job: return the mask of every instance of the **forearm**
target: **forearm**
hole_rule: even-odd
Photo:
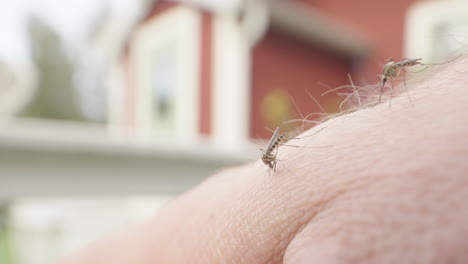
[[[360,263],[378,258],[377,263],[389,263],[396,258],[407,261],[423,257],[427,263],[447,262],[452,254],[459,260],[467,257],[464,252],[466,241],[457,241],[451,234],[468,237],[464,224],[468,219],[468,207],[463,203],[468,196],[468,161],[468,119],[468,77],[462,65],[468,60],[460,60],[423,82],[416,84],[410,93],[413,107],[404,94],[392,99],[391,109],[386,103],[332,119],[320,125],[321,131],[313,136],[294,140],[294,146],[332,146],[318,149],[281,147],[278,157],[281,161],[275,172],[268,173],[268,167],[259,161],[219,173],[172,202],[160,211],[153,219],[129,232],[100,241],[60,263],[280,263],[298,263],[301,257],[315,258],[317,263],[341,259],[348,263]],[[439,249],[440,256],[431,252]],[[303,135],[314,133],[314,129]]]

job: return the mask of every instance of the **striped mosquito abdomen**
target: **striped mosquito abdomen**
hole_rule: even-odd
[[[285,136],[285,135],[283,132],[276,140],[273,144],[270,149],[270,153],[278,147],[278,146],[283,140]]]
[[[398,67],[414,66],[422,63],[420,62],[421,58],[419,58],[417,59],[406,59],[400,62],[401,64],[402,65],[398,65],[398,63],[396,63]]]
[[[285,133],[279,133],[280,129],[278,126],[274,132],[267,146],[267,148],[263,150],[261,158],[263,163],[274,169],[276,166],[276,157],[277,153],[273,153],[274,151],[278,149],[280,143],[284,140],[285,136]]]

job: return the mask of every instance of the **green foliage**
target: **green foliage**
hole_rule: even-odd
[[[7,227],[7,223],[6,219],[7,207],[5,206],[1,206],[0,204],[0,263],[3,264],[13,264],[14,262],[12,256],[12,248],[10,242],[11,241]]]
[[[32,58],[37,70],[37,91],[32,101],[21,114],[21,116],[43,118],[67,120],[84,120],[80,112],[76,95],[73,86],[73,76],[76,68],[71,58],[64,48],[63,42],[52,28],[46,24],[43,20],[35,16],[30,16],[28,22],[28,28],[30,39]]]

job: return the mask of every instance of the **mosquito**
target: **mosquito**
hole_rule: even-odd
[[[278,161],[277,157],[278,151],[280,145],[289,147],[302,148],[320,148],[329,147],[331,146],[312,147],[291,145],[281,144],[286,138],[286,133],[280,133],[280,129],[278,126],[273,133],[273,134],[269,141],[266,149],[260,149],[262,152],[261,159],[263,163],[276,172],[276,166]],[[315,132],[311,135],[306,136],[298,138],[296,137],[290,139],[299,139],[308,137],[313,136],[324,129],[324,127]]]
[[[276,172],[276,164],[278,160],[276,159],[278,151],[279,145],[285,138],[285,133],[280,133],[280,129],[281,128],[277,127],[274,132],[268,144],[266,149],[261,149],[262,153],[261,158],[262,162],[267,165]]]
[[[392,90],[393,88],[393,78],[398,77],[402,71],[405,72],[405,67],[408,67],[418,65],[426,65],[420,62],[422,58],[412,59],[405,58],[402,60],[397,62],[391,57],[387,60],[387,64],[384,64],[382,74],[378,76],[381,77],[381,81],[380,85],[381,91],[378,102],[380,104],[384,89],[385,84],[389,79],[392,84]]]

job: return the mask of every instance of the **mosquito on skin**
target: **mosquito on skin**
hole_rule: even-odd
[[[268,144],[266,149],[260,149],[262,150],[262,154],[261,159],[264,164],[268,165],[271,170],[272,168],[275,172],[276,170],[277,156],[279,145],[284,139],[285,137],[285,133],[280,133],[280,129],[281,128],[277,127],[274,132]]]
[[[430,65],[440,65],[449,63],[459,58],[462,55],[459,55],[445,62],[441,63],[430,64],[421,62],[421,58],[414,59],[404,58],[400,61],[396,62],[391,56],[387,61],[387,65],[386,63],[383,67],[382,74],[380,75],[381,79],[380,85],[381,91],[378,102],[379,104],[381,101],[381,99],[384,89],[385,84],[389,79],[392,84],[392,90],[393,88],[393,78],[398,77],[402,72],[406,73],[405,67],[409,67],[419,65],[427,66]],[[406,88],[406,77],[404,81]]]
[[[277,127],[274,132],[268,143],[267,147],[264,149],[260,149],[262,152],[261,159],[263,163],[276,172],[276,165],[279,160],[277,158],[278,150],[280,145],[289,147],[302,148],[319,148],[328,147],[330,146],[314,147],[306,147],[308,146],[303,147],[294,145],[286,145],[281,143],[286,140],[286,133],[280,133],[280,129],[281,128]],[[306,136],[300,138],[305,138],[314,135],[324,129],[323,127],[311,135]],[[299,138],[290,138],[293,139],[301,139]]]
[[[381,79],[380,85],[381,91],[378,102],[380,105],[382,95],[383,95],[385,83],[386,83],[389,79],[392,84],[392,90],[393,88],[393,78],[398,77],[402,71],[405,72],[405,67],[408,67],[418,65],[426,65],[420,62],[422,58],[412,59],[405,58],[402,60],[397,62],[392,58],[391,57],[387,60],[388,62],[383,67],[383,69],[382,74],[378,76],[382,78]]]

